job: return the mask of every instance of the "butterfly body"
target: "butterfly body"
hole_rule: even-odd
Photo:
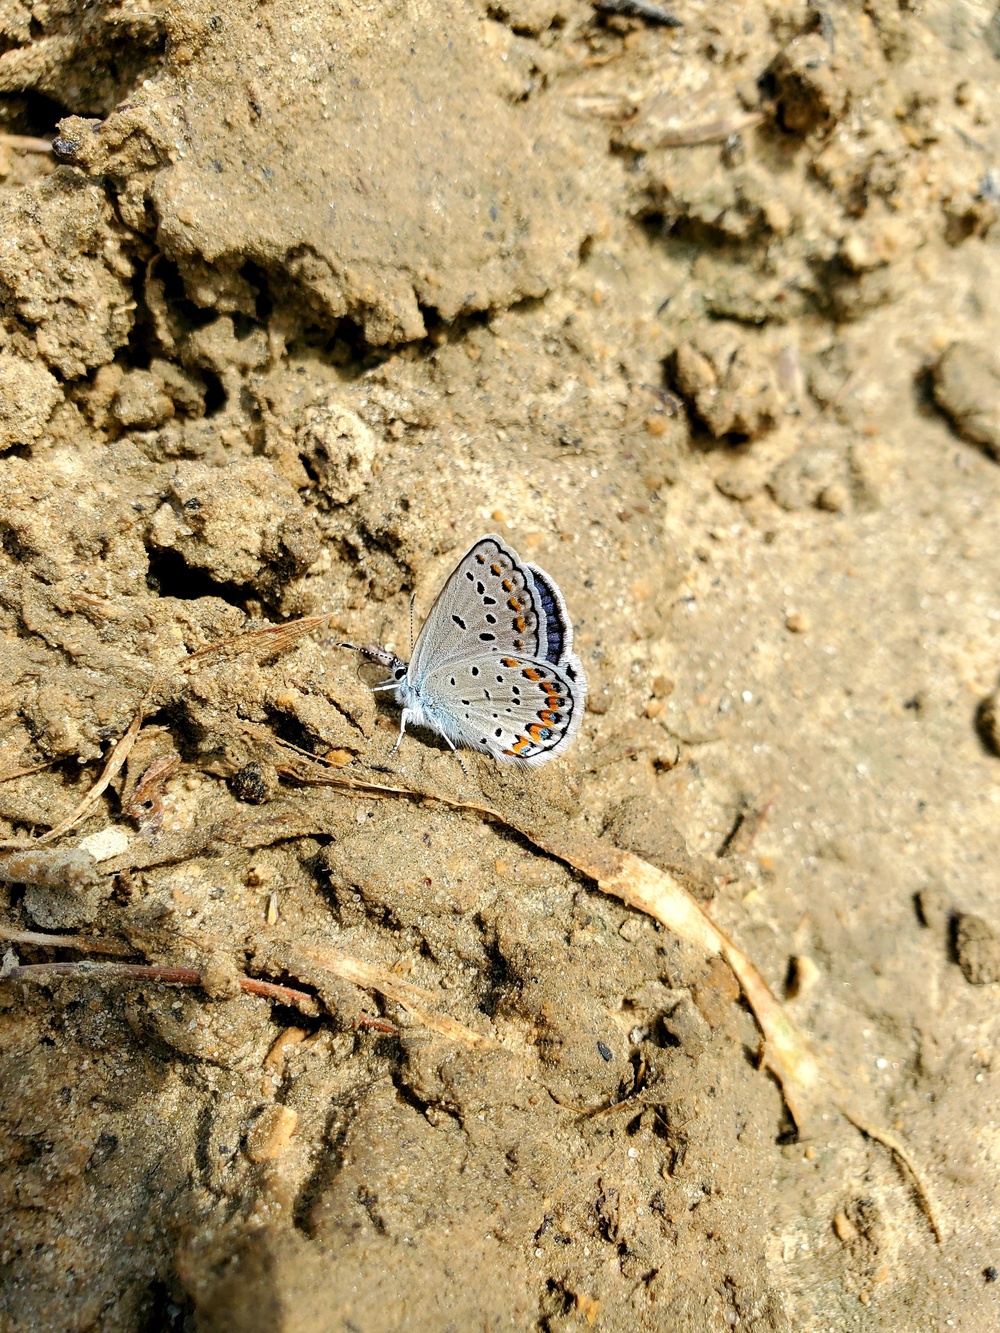
[[[555,581],[538,567],[524,561],[495,534],[481,538],[458,563],[439,594],[416,641],[409,665],[376,644],[361,649],[365,656],[390,670],[389,679],[379,688],[392,690],[402,710],[400,739],[407,725],[422,726],[444,737],[453,746],[483,751],[499,761],[538,767],[566,748],[580,727],[587,687],[582,666],[573,649],[573,631],[564,599]]]

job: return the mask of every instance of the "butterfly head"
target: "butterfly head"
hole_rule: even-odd
[[[408,664],[387,649],[377,644],[356,645],[348,642],[340,642],[336,646],[346,648],[359,653],[366,659],[385,669],[389,672],[389,679],[384,685],[375,688],[384,688],[388,686],[396,686],[405,680],[408,670]]]

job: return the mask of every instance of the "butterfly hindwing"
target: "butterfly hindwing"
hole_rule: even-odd
[[[561,667],[542,659],[515,653],[483,654],[467,660],[433,665],[421,685],[421,698],[426,720],[449,737],[453,743],[489,753],[497,759],[533,765],[543,763],[570,740],[580,726],[583,708],[582,669],[575,681],[571,674],[580,664],[572,657]]]

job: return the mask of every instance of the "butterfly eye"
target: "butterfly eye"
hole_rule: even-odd
[[[406,676],[407,669],[404,665],[400,667],[397,667],[393,674],[395,680],[400,681]]]

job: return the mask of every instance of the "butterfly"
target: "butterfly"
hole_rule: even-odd
[[[453,750],[462,747],[484,752],[500,762],[539,767],[567,749],[580,727],[586,695],[586,680],[580,660],[573,651],[573,631],[563,595],[550,575],[524,560],[497,535],[482,536],[460,560],[441,589],[414,644],[409,664],[375,643],[355,649],[390,672],[389,679],[375,689],[392,690],[402,710],[400,733],[392,753],[399,747],[408,724],[425,728],[442,737]]]

